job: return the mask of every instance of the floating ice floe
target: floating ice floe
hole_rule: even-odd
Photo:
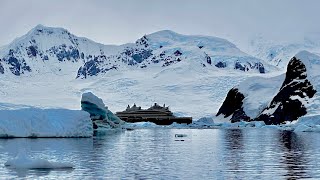
[[[156,128],[179,129],[246,129],[250,128],[269,129],[281,130],[299,132],[320,132],[320,118],[314,117],[313,118],[309,117],[303,117],[296,122],[280,125],[267,125],[262,121],[256,121],[248,122],[242,121],[234,123],[228,122],[218,123],[214,123],[212,119],[210,121],[210,118],[205,120],[203,119],[200,121],[195,121],[191,124],[187,125],[188,124],[182,124],[174,123],[168,126],[160,126],[153,123],[148,122],[130,123],[125,124],[125,128],[136,129],[147,129]],[[181,134],[176,134],[175,137],[184,136]]]
[[[32,159],[29,157],[28,156],[24,150],[20,151],[16,157],[7,161],[4,165],[12,168],[21,169],[55,169],[70,168],[74,168],[74,166],[72,163],[58,162],[49,161],[44,159]]]
[[[186,137],[188,136],[185,134],[175,134],[176,139],[177,138]]]

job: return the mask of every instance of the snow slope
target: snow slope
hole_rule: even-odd
[[[88,113],[83,111],[78,110],[56,109],[50,109],[28,108],[21,108],[23,109],[5,110],[0,110],[0,137],[91,137],[93,133],[92,122],[90,118]]]
[[[276,94],[280,88],[281,87],[281,83],[285,78],[285,76],[286,75],[282,74],[277,76],[268,78],[264,77],[251,77],[240,83],[238,87],[240,92],[241,92],[245,95],[245,99],[243,101],[243,109],[246,114],[251,118],[255,118],[264,109]]]
[[[286,41],[278,41],[262,38],[264,37],[257,37],[253,38],[249,44],[249,48],[245,51],[256,57],[264,60],[269,62],[274,65],[284,70],[284,68],[292,57],[301,51],[307,50],[316,54],[320,54],[320,33],[310,33],[305,35],[304,39],[293,41],[292,40]]]
[[[86,79],[76,79],[67,75],[63,76],[50,75],[42,76],[11,78],[4,74],[4,78],[0,78],[0,85],[5,88],[0,89],[0,97],[2,103],[24,104],[41,108],[64,108],[77,110],[81,109],[80,104],[81,95],[86,92],[92,92],[108,104],[108,109],[113,112],[124,111],[128,104],[132,105],[135,103],[143,108],[148,108],[156,102],[160,104],[167,104],[174,113],[181,115],[187,115],[196,118],[215,114],[217,110],[223,101],[229,89],[238,84],[250,76],[256,76],[256,74],[246,74],[236,71],[214,70],[214,67],[210,67],[204,70],[192,69],[176,64],[165,69],[158,67],[158,69],[142,69],[141,71],[129,70],[125,72],[115,71],[109,73],[101,77],[99,76]],[[7,109],[0,105],[0,109]]]

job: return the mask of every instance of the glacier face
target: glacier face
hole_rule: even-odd
[[[21,108],[15,109],[0,110],[0,137],[90,137],[93,135],[93,131],[92,122],[87,112],[78,110],[56,109],[25,108],[19,109]]]
[[[182,35],[168,30],[158,32],[143,36],[135,42],[118,46],[114,45],[106,45],[100,44],[85,38],[75,36],[65,29],[48,27],[42,25],[38,25],[23,36],[14,40],[14,41],[0,50],[0,74],[12,74],[16,76],[51,73],[60,75],[65,74],[82,79],[116,70],[141,69],[152,67],[160,67],[164,68],[177,64],[183,64],[189,66],[195,66],[200,69],[212,66],[217,69],[219,68],[243,71],[250,71],[260,73],[264,73],[273,70],[273,67],[261,60],[253,57],[241,51],[233,44],[226,40],[220,38],[205,36]]]

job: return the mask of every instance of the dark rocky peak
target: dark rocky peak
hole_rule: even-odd
[[[286,77],[279,91],[272,100],[269,106],[265,108],[259,116],[254,120],[263,120],[267,124],[279,124],[283,123],[287,121],[292,121],[296,120],[300,117],[307,114],[307,110],[304,103],[300,100],[307,101],[314,96],[317,91],[316,91],[311,83],[307,78],[307,70],[304,63],[299,59],[293,57],[289,62],[287,68]]]
[[[283,87],[293,81],[294,79],[299,80],[306,79],[307,77],[307,72],[305,64],[300,60],[295,57],[293,57],[289,62],[287,68],[285,81],[283,83],[282,87]]]
[[[216,116],[219,116],[220,114],[224,115],[225,118],[230,116],[231,115],[237,110],[243,109],[242,108],[243,100],[245,97],[239,90],[238,88],[232,88],[228,93],[226,98],[219,110]]]
[[[138,46],[142,46],[146,48],[149,46],[148,41],[148,39],[146,35],[145,35],[141,38],[139,39],[134,43]]]
[[[293,121],[298,119],[298,118],[307,114],[307,110],[306,103],[308,103],[309,99],[314,97],[315,93],[317,92],[312,83],[308,79],[306,66],[303,60],[294,57],[288,62],[287,70],[284,81],[275,96],[270,98],[271,100],[265,108],[262,107],[262,110],[259,114],[258,112],[256,117],[252,119],[247,116],[244,110],[243,104],[243,100],[248,97],[253,95],[247,93],[244,95],[245,92],[241,92],[236,88],[231,89],[228,93],[226,98],[219,110],[217,116],[221,114],[225,117],[230,117],[231,122],[234,122],[242,120],[249,121],[253,120],[256,121],[264,121],[267,125],[273,124],[277,125],[289,121]],[[277,78],[271,79],[265,81],[266,84],[272,82],[281,84]],[[253,98],[259,98],[258,96]]]

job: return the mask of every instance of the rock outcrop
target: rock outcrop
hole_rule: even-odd
[[[316,91],[311,83],[307,78],[307,70],[305,64],[299,59],[293,57],[289,62],[287,68],[286,77],[279,91],[275,96],[268,107],[265,108],[262,112],[255,120],[259,121],[263,121],[267,124],[280,124],[289,121],[297,120],[300,117],[307,114],[307,110],[304,104],[306,100],[307,101],[315,95]]]
[[[311,98],[313,98],[316,92],[317,92],[313,84],[309,81],[308,72],[312,67],[309,61],[294,57],[288,62],[287,71],[283,82],[279,89],[275,89],[274,96],[270,95],[273,93],[266,94],[266,88],[270,89],[270,85],[274,84],[275,88],[278,84],[280,85],[279,77],[277,77],[266,79],[260,82],[254,82],[246,81],[242,86],[246,86],[246,88],[234,88],[229,91],[225,100],[219,110],[217,116],[222,114],[225,118],[229,118],[231,122],[236,122],[241,120],[248,121],[264,121],[266,125],[277,124],[281,124],[288,121],[292,121],[296,120],[300,117],[306,115],[308,111],[306,106]],[[256,110],[261,112],[256,113],[255,116],[249,116],[246,111],[247,107],[251,104],[257,104],[262,107],[255,107]],[[258,101],[261,99],[265,99],[270,101],[263,103],[255,103],[251,101]],[[307,70],[305,62],[310,66]],[[269,94],[269,98],[261,97]],[[270,84],[268,86],[264,84]]]

